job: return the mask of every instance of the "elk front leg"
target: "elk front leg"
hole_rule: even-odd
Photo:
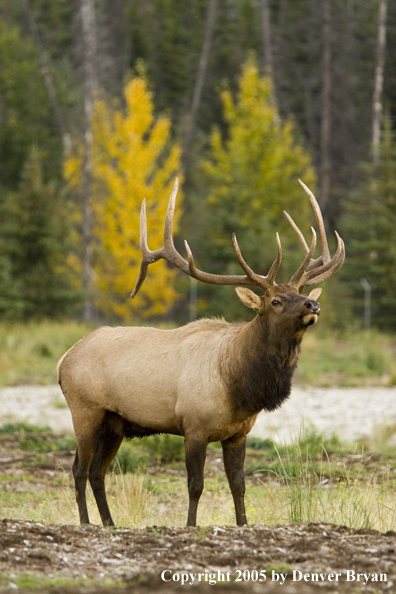
[[[246,448],[246,435],[241,436],[235,436],[222,442],[224,465],[234,502],[236,517],[236,521],[239,526],[247,524],[247,521],[244,501],[245,489],[244,463]]]
[[[185,441],[185,457],[187,473],[189,498],[189,505],[187,522],[187,526],[196,526],[196,520],[198,503],[203,490],[204,478],[204,469],[206,454],[207,442],[202,440],[190,439],[186,436]]]

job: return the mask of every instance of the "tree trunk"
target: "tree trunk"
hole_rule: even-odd
[[[322,89],[321,124],[320,147],[320,203],[324,218],[325,224],[328,220],[329,216],[329,205],[331,181],[331,160],[330,151],[331,129],[331,102],[332,80],[332,40],[331,17],[331,0],[322,0],[323,12],[323,25],[322,29],[323,49],[323,66]]]
[[[64,148],[67,148],[68,144],[68,136],[61,108],[58,99],[49,66],[48,60],[42,44],[38,28],[28,0],[24,0],[23,4],[27,18],[30,31],[37,49],[40,66],[49,98],[55,117],[59,132],[61,136]]]
[[[196,121],[201,102],[203,87],[205,82],[214,28],[216,19],[216,15],[218,0],[210,0],[207,20],[205,29],[205,33],[195,86],[193,94],[193,98],[191,110],[187,126],[183,144],[182,165],[183,171],[186,171],[193,139],[195,131]]]
[[[84,151],[82,179],[83,199],[83,287],[85,296],[84,300],[83,315],[84,320],[89,321],[93,319],[93,306],[91,292],[92,262],[92,206],[91,202],[92,184],[92,157],[93,135],[92,126],[93,104],[95,85],[95,69],[94,65],[95,51],[94,0],[80,0],[82,28],[82,38],[84,77]]]
[[[270,14],[268,0],[261,0],[262,22],[263,46],[263,54],[264,70],[265,74],[272,78],[273,78],[273,59],[272,54],[271,35]]]
[[[373,101],[373,115],[372,138],[372,151],[373,161],[375,165],[379,163],[380,149],[380,136],[381,126],[382,104],[382,97],[385,59],[386,33],[387,0],[379,0],[378,34],[377,39],[377,53],[375,75]]]

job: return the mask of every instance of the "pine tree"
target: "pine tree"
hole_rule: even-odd
[[[363,321],[364,295],[360,280],[364,277],[372,287],[372,323],[382,329],[391,331],[396,329],[395,309],[396,305],[396,138],[391,126],[390,118],[386,116],[384,120],[383,133],[380,148],[380,157],[378,165],[366,164],[362,166],[362,180],[359,188],[350,195],[345,203],[345,210],[342,222],[342,230],[344,234],[347,248],[347,256],[342,276],[348,284],[352,311]]]
[[[78,297],[71,287],[71,280],[66,261],[66,253],[68,241],[67,220],[60,197],[53,184],[46,184],[43,179],[41,157],[37,147],[33,146],[22,171],[20,183],[16,191],[7,194],[1,209],[0,246],[1,262],[0,283],[0,314],[6,317],[24,317],[41,316],[54,317],[67,313],[67,308],[73,305]]]

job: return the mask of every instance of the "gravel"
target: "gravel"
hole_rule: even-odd
[[[396,423],[396,388],[313,388],[305,389],[294,387],[290,398],[278,411],[260,414],[251,434],[263,438],[270,437],[277,441],[289,441],[294,436],[298,436],[303,425],[307,428],[312,424],[318,430],[327,434],[336,433],[340,438],[353,441],[362,437],[372,435],[375,428],[387,424]],[[48,426],[57,434],[64,434],[73,431],[71,416],[59,386],[25,386],[4,388],[0,390],[0,425],[11,422],[24,422],[39,426]]]
[[[361,438],[371,436],[375,430],[387,425],[396,423],[396,388],[373,387],[363,388],[311,388],[305,389],[294,387],[290,398],[277,412],[260,414],[251,434],[261,437],[271,437],[275,440],[289,441],[292,436],[298,436],[303,423],[306,429],[311,424],[318,430],[328,435],[335,433],[341,438],[351,442]]]

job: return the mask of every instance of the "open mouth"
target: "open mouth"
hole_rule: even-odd
[[[301,319],[302,324],[305,326],[309,326],[315,324],[318,320],[318,314],[316,313],[311,313],[304,315]]]

